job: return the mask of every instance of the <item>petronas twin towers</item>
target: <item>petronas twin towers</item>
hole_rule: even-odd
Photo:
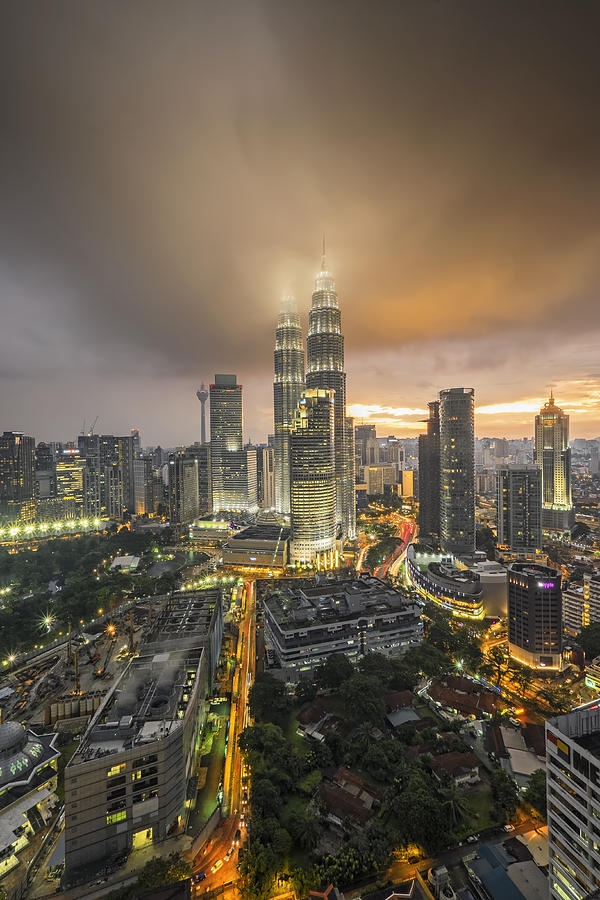
[[[320,554],[334,551],[336,538],[340,532],[349,539],[355,536],[354,466],[354,435],[353,420],[346,417],[346,374],[344,370],[344,340],[341,328],[341,316],[334,280],[328,269],[323,251],[309,315],[306,376],[299,317],[292,299],[286,298],[279,316],[274,354],[275,498],[278,511],[291,516],[293,556],[299,561],[310,561]],[[330,407],[332,415],[323,407]]]

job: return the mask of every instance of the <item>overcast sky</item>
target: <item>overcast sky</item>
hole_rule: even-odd
[[[435,0],[261,2],[18,0],[0,10],[0,428],[30,432],[39,440],[72,439],[98,415],[97,431],[117,433],[139,426],[144,444],[176,445],[200,438],[197,388],[218,372],[235,372],[245,388],[246,435],[260,441],[272,428],[272,347],[280,296],[293,291],[306,319],[324,231],[342,308],[350,411],[378,423],[378,433],[417,434],[425,405],[443,386],[475,387],[478,434],[531,435],[533,413],[553,383],[557,402],[571,413],[571,436],[600,435],[600,65],[598,57],[600,2]]]

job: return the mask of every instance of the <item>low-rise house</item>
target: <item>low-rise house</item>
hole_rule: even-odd
[[[432,765],[432,769],[437,778],[441,780],[443,772],[451,777],[455,785],[460,786],[475,784],[480,781],[479,770],[479,761],[471,751],[466,752],[455,751],[441,754],[434,759]]]
[[[340,767],[334,774],[331,782],[325,782],[320,785],[319,796],[329,810],[331,821],[335,824],[341,824],[345,818],[349,818],[364,827],[380,805],[383,798],[380,791],[344,767]]]
[[[442,679],[432,682],[428,689],[429,696],[435,703],[452,711],[456,714],[469,718],[475,718],[491,717],[496,710],[497,704],[496,695],[486,690],[478,683],[465,678],[450,675]]]

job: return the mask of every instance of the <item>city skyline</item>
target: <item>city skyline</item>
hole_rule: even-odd
[[[7,141],[0,148],[4,201],[0,219],[0,291],[10,309],[3,333],[0,384],[4,427],[62,440],[98,415],[103,429],[122,434],[135,423],[150,443],[189,442],[197,437],[197,385],[216,371],[237,371],[245,384],[249,437],[261,438],[270,431],[272,326],[283,294],[296,293],[304,331],[321,234],[327,233],[330,261],[343,299],[349,412],[358,421],[357,405],[375,407],[383,429],[418,434],[417,414],[378,415],[377,408],[421,410],[444,384],[473,385],[481,407],[517,404],[516,411],[478,414],[477,434],[530,434],[530,417],[518,409],[539,406],[550,385],[573,420],[573,437],[600,435],[600,376],[596,362],[600,326],[597,210],[599,206],[596,46],[598,5],[551,3],[541,19],[536,4],[494,3],[483,14],[468,6],[382,3],[381,16],[366,16],[363,4],[286,6],[267,2],[245,4],[231,17],[224,8],[181,2],[181,15],[173,16],[167,4],[87,4],[74,15],[64,3],[41,9],[15,3],[3,11],[3,32],[11,36],[3,58]]]

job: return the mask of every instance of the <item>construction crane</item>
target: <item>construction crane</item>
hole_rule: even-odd
[[[116,626],[111,623],[106,627],[106,633],[110,640],[104,660],[101,667],[94,672],[94,676],[98,678],[102,678],[106,677],[108,664],[112,655],[116,642]]]

